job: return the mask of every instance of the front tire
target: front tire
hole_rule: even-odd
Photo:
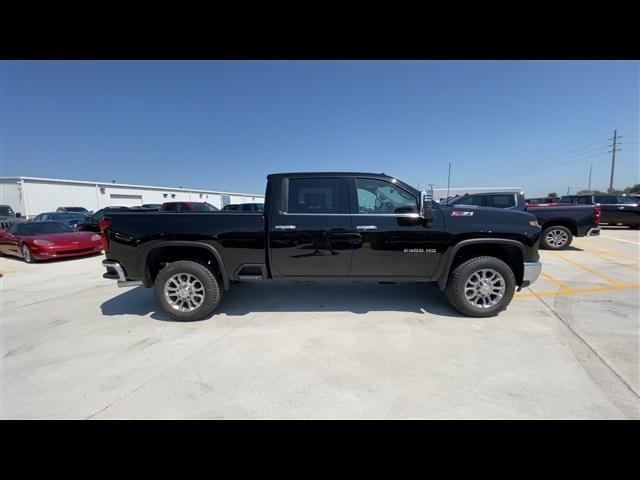
[[[23,244],[22,249],[22,256],[25,262],[28,263],[34,263],[35,261],[31,252],[28,246]]]
[[[561,250],[567,248],[572,243],[573,235],[569,229],[563,226],[551,226],[543,230],[540,240],[540,244],[543,249],[552,250]]]
[[[167,267],[161,270],[155,281],[154,288],[154,295],[157,303],[165,313],[173,319],[181,321],[193,321],[205,319],[210,317],[221,300],[221,291],[218,280],[210,269],[204,265],[196,262],[183,260],[170,263]]]
[[[475,317],[486,317],[493,316],[504,310],[512,300],[516,285],[515,275],[510,267],[504,262],[496,257],[480,256],[467,260],[456,267],[450,275],[445,290],[445,296],[453,307],[465,315]]]

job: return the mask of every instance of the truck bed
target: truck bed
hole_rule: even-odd
[[[220,252],[228,273],[232,274],[241,264],[265,264],[265,230],[263,213],[204,212],[194,213],[138,212],[136,213],[114,213],[107,216],[111,218],[111,229],[115,234],[110,236],[110,247],[106,259],[116,259],[129,265],[128,275],[143,279],[147,253],[161,244],[165,246],[172,242],[203,242],[211,245]]]

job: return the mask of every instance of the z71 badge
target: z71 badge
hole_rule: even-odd
[[[454,210],[451,212],[451,216],[473,216],[474,212],[472,211],[468,211]]]

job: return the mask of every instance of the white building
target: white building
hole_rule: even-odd
[[[138,206],[144,204],[159,204],[170,201],[188,201],[207,202],[219,208],[230,203],[264,203],[264,195],[215,191],[170,187],[147,186],[112,183],[26,177],[0,177],[0,204],[10,206],[13,210],[31,218],[40,213],[56,211],[57,207],[82,207],[94,212],[106,206]]]
[[[523,193],[523,189],[520,187],[470,187],[466,188],[450,188],[448,197],[452,197],[465,194],[466,193],[470,194],[481,193],[500,192]],[[447,188],[433,188],[433,199],[439,203],[444,202],[447,198]]]

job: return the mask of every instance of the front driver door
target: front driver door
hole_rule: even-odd
[[[410,277],[431,278],[437,266],[445,244],[442,217],[437,215],[434,223],[430,226],[419,215],[418,198],[412,193],[389,181],[371,178],[351,178],[352,217],[352,226],[358,235],[354,243],[353,261],[350,276],[391,277]]]
[[[352,257],[353,235],[348,210],[348,200],[347,179],[343,178],[292,177],[283,179],[281,191],[276,194],[271,209],[269,232],[270,261],[273,276],[300,277],[344,277],[348,275]]]

